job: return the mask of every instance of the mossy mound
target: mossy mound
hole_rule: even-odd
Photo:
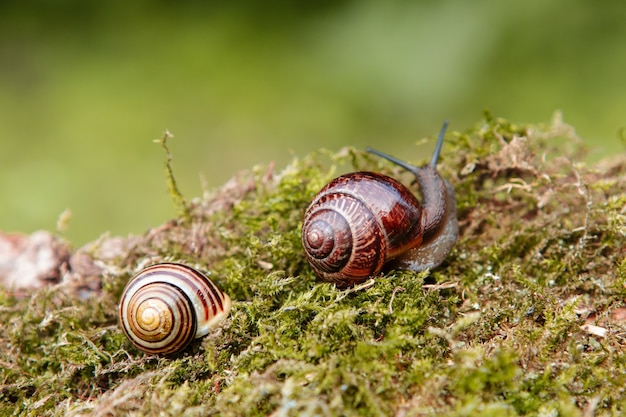
[[[410,174],[350,147],[335,154],[323,151],[295,161],[278,175],[271,167],[240,174],[223,187],[184,204],[181,217],[137,237],[100,239],[77,252],[100,271],[101,289],[80,292],[67,283],[33,291],[29,298],[16,298],[7,291],[0,292],[0,359],[2,366],[0,410],[3,415],[145,415],[302,416],[311,415],[484,416],[551,415],[570,416],[619,415],[626,412],[626,253],[626,156],[589,167],[579,162],[584,152],[572,128],[555,119],[550,125],[523,126],[489,117],[465,133],[449,132],[438,169],[457,191],[461,237],[443,266],[420,274],[392,271],[345,292],[318,281],[305,261],[300,244],[300,230],[304,209],[317,191],[341,170],[376,170],[410,182]],[[128,278],[143,266],[161,261],[180,261],[210,272],[212,279],[234,300],[232,313],[219,329],[170,358],[146,356],[129,345],[117,323],[117,302]],[[65,273],[76,283],[84,269],[70,265]]]

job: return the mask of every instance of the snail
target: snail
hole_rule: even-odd
[[[375,172],[354,172],[337,177],[324,187],[315,197],[305,212],[302,230],[302,243],[308,262],[319,277],[340,287],[352,286],[380,273],[384,266],[393,269],[420,271],[440,265],[453,248],[458,236],[458,225],[454,190],[450,183],[442,179],[436,168],[448,122],[444,122],[430,163],[423,167],[416,167],[381,152],[368,148],[368,152],[391,161],[413,173],[420,188],[422,204],[408,188],[393,178]]]
[[[123,331],[134,346],[146,353],[167,355],[182,350],[194,339],[205,335],[229,314],[231,301],[228,295],[221,291],[206,275],[195,269],[185,265],[174,263],[162,263],[147,267],[132,277],[125,288],[120,301],[119,316]]]

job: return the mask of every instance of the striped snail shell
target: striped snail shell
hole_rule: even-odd
[[[441,178],[436,168],[447,125],[445,121],[440,133],[436,148],[430,163],[423,167],[416,167],[378,151],[367,148],[368,152],[384,158],[408,170],[415,175],[422,199],[421,204],[411,190],[393,178],[374,172],[353,172],[334,179],[317,194],[305,212],[302,233],[302,242],[308,262],[319,277],[342,287],[354,285],[380,273],[384,266],[417,271],[435,267],[442,263],[452,249],[458,237],[458,226],[454,190],[450,184]]]
[[[119,316],[123,331],[134,346],[148,354],[159,354],[166,355],[182,350],[194,339],[205,335],[229,314],[231,301],[227,294],[221,291],[206,275],[195,269],[185,265],[173,263],[162,263],[145,268],[130,279],[123,292],[119,308]]]

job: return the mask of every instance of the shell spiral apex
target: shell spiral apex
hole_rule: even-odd
[[[231,306],[231,299],[211,281],[206,275],[195,269],[185,265],[173,263],[161,263],[145,268],[131,278],[125,288],[120,301],[119,310],[120,323],[124,332],[134,346],[146,353],[167,355],[182,350],[194,339],[205,335],[229,314]]]

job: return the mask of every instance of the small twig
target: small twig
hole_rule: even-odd
[[[523,190],[527,192],[531,192],[533,187],[521,178],[512,178],[508,183],[500,186],[496,188],[495,192],[505,191],[510,194],[514,188]]]
[[[583,229],[583,235],[576,246],[575,258],[581,256],[583,250],[584,250],[586,243],[589,238],[588,233],[590,212],[591,212],[593,204],[589,190],[586,183],[584,181],[581,174],[574,164],[571,165],[577,180],[574,185],[578,188],[578,193],[585,199],[586,205],[585,203],[586,208],[585,212],[584,225],[577,228],[578,230]]]
[[[389,304],[389,315],[392,315],[393,313],[393,307],[392,305],[395,298],[396,293],[400,291],[405,291],[405,288],[401,287],[397,287],[393,289],[392,295]]]
[[[183,196],[176,183],[171,164],[172,156],[166,142],[168,138],[172,138],[174,137],[167,129],[160,139],[155,139],[154,142],[160,144],[166,154],[165,172],[168,191],[178,212],[179,216],[183,218],[185,221],[189,221],[191,217],[190,210]]]
[[[426,284],[422,285],[422,288],[426,289],[437,290],[445,289],[454,288],[458,286],[458,282],[442,282],[444,283],[436,284]]]
[[[358,285],[348,289],[342,291],[336,299],[335,301],[339,301],[346,297],[348,295],[352,293],[367,289],[368,288],[372,287],[375,283],[375,279],[374,278],[370,278],[370,279],[361,284]]]

